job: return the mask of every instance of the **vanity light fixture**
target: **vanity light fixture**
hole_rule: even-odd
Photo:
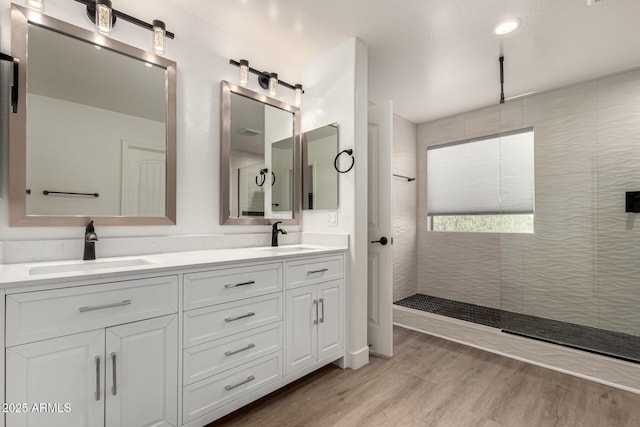
[[[268,86],[270,95],[273,97],[276,95],[278,83],[278,77],[277,73],[270,73],[269,82]]]
[[[146,22],[112,8],[112,4],[111,0],[73,0],[86,6],[86,12],[88,17],[96,26],[99,32],[105,34],[109,34],[111,29],[115,24],[118,18],[149,30],[153,32],[153,49],[155,53],[160,54],[164,53],[164,48],[165,38],[174,39],[176,34],[166,30],[166,26],[164,22],[159,20],[153,20],[152,24]]]
[[[160,20],[153,20],[153,51],[157,54],[161,55],[165,53],[165,40],[166,26],[164,22]]]
[[[518,18],[513,18],[502,21],[494,27],[494,33],[497,35],[505,35],[510,33],[516,30],[520,25],[522,21]]]
[[[239,84],[242,86],[246,86],[248,82],[249,67],[249,63],[248,60],[242,59],[239,62]]]
[[[95,23],[98,31],[101,33],[106,35],[110,33],[113,24],[112,17],[112,4],[111,0],[96,0],[95,11]]]
[[[294,103],[296,106],[300,106],[301,105],[302,95],[302,85],[300,84],[296,84],[295,87],[295,94]]]
[[[44,0],[27,0],[28,8],[39,12],[43,12],[44,10]]]
[[[303,86],[300,84],[293,85],[278,78],[278,74],[264,71],[260,71],[249,66],[248,60],[244,60],[236,61],[232,59],[228,61],[230,64],[240,68],[240,85],[245,86],[248,80],[248,72],[252,73],[258,76],[258,83],[263,89],[268,90],[272,98],[276,94],[278,86],[279,85],[286,87],[292,90],[296,91],[295,100],[296,106],[300,106],[302,94],[304,93]]]

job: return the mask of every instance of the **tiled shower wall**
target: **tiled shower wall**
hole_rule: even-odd
[[[410,182],[405,179],[394,177],[392,183],[392,211],[394,272],[393,279],[393,295],[394,301],[416,294],[418,289],[417,272],[417,181]],[[398,115],[394,115],[393,122],[393,150],[392,169],[393,173],[416,178],[417,158],[417,126]]]
[[[625,191],[640,190],[640,71],[635,70],[523,98],[504,104],[418,125],[418,213],[419,235],[418,264],[419,292],[445,298],[632,334],[640,335],[640,215],[625,213]],[[533,126],[535,135],[535,234],[448,233],[428,231],[426,213],[426,152],[428,146]]]

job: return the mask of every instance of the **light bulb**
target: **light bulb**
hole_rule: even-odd
[[[96,0],[96,17],[95,15],[96,26],[99,32],[105,34],[109,34],[111,30],[112,26],[112,2],[109,0]]]
[[[44,11],[44,0],[28,0],[28,7],[33,10],[40,12]]]
[[[278,83],[278,77],[277,73],[272,73],[270,74],[269,85],[269,92],[272,97],[276,95]]]
[[[518,18],[514,18],[512,19],[506,20],[498,24],[494,29],[494,33],[497,35],[504,35],[512,32],[517,29],[520,25],[522,21]]]
[[[295,98],[294,102],[296,106],[300,106],[301,104],[303,90],[302,89],[302,85],[300,84],[296,84],[295,87]]]
[[[247,85],[248,81],[249,68],[249,64],[248,60],[243,59],[239,61],[240,66],[239,67],[240,71],[239,74],[239,80],[240,85],[245,86]]]
[[[165,53],[165,44],[166,26],[164,22],[159,20],[153,20],[153,51],[157,54],[161,55]]]

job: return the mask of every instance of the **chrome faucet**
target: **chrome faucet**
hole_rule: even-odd
[[[85,230],[84,247],[84,251],[83,260],[96,260],[95,249],[95,242],[98,241],[98,238],[93,225],[94,221],[90,221]]]
[[[286,230],[277,227],[279,226],[277,225],[283,223],[281,221],[275,222],[272,226],[272,239],[271,246],[273,247],[277,247],[278,245],[278,233],[287,234]]]

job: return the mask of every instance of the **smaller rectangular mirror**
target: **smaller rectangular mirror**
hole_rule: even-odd
[[[338,173],[333,164],[339,148],[338,134],[339,128],[337,124],[331,124],[304,133],[302,140],[303,190],[303,209],[307,210],[338,209]]]

